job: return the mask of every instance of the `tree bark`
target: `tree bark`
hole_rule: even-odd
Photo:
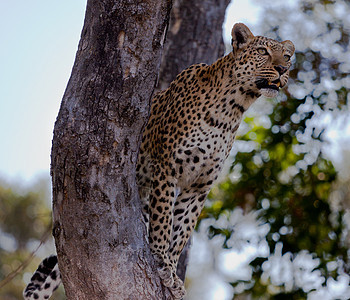
[[[224,21],[225,13],[227,5],[232,1],[228,0],[207,0],[197,1],[175,0],[173,6],[171,13],[169,28],[164,49],[158,86],[158,90],[162,90],[168,87],[171,81],[184,69],[195,63],[204,63],[211,64],[224,54],[224,45],[222,35],[222,25]],[[177,274],[184,281],[188,261],[189,247],[189,242],[184,249],[178,265]]]
[[[173,6],[171,13],[171,17],[165,45],[160,72],[158,88],[160,90],[167,88],[171,82],[181,71],[193,64],[198,63],[204,63],[211,64],[224,54],[224,45],[222,35],[222,26],[224,22],[226,7],[232,0],[205,0],[197,1],[175,0]]]
[[[53,187],[53,207],[54,233],[60,269],[66,293],[68,299],[165,299],[169,296],[168,291],[162,288],[146,238],[145,227],[142,221],[140,205],[135,179],[136,162],[143,129],[148,117],[150,101],[159,70],[161,54],[172,2],[171,0],[117,1],[109,0],[88,0],[84,25],[71,77],[64,95],[55,125],[52,152],[51,170]]]

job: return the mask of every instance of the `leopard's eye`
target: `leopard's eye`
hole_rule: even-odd
[[[264,55],[268,55],[269,54],[266,48],[258,48],[257,50],[259,54]]]
[[[284,55],[284,59],[287,63],[290,59],[292,57],[289,55]]]

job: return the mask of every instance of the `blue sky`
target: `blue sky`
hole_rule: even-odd
[[[6,180],[16,178],[29,179],[41,172],[48,173],[50,161],[50,151],[53,127],[63,93],[70,74],[83,22],[86,0],[62,0],[58,1],[30,0],[17,0],[15,1],[0,1],[0,35],[1,39],[0,56],[0,87],[1,91],[0,102],[0,136],[2,147],[0,147],[0,177]]]
[[[85,12],[86,0],[30,0],[17,0],[15,1],[0,1],[0,35],[1,39],[0,56],[0,87],[1,91],[0,102],[0,138],[2,147],[0,147],[0,178],[6,181],[18,180],[29,181],[41,173],[49,174],[51,141],[54,123],[67,82],[69,78],[81,32]],[[229,35],[234,22],[254,20],[257,10],[246,0],[235,0],[226,23],[225,32]],[[245,19],[238,18],[244,15]]]

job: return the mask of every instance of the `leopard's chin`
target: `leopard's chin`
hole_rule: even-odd
[[[267,88],[261,88],[260,91],[263,96],[267,98],[273,98],[277,97],[278,93],[278,90],[277,89]]]
[[[278,92],[281,87],[281,83],[280,79],[277,79],[273,81],[268,81],[267,79],[263,78],[259,79],[256,82],[257,87],[262,95],[268,98],[275,98],[278,94]]]

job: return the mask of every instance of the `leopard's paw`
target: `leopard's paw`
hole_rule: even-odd
[[[162,280],[163,285],[167,287],[172,287],[174,284],[174,280],[171,268],[168,266],[165,266],[158,268],[158,272],[160,277]]]
[[[186,290],[185,289],[184,284],[180,278],[176,275],[174,275],[174,283],[172,287],[170,289],[171,292],[174,297],[174,299],[179,300],[183,299],[184,298],[186,294]]]

